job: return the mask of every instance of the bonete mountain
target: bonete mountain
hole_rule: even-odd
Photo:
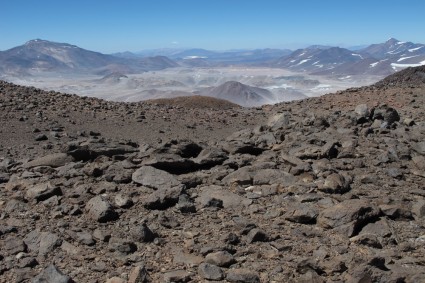
[[[231,80],[203,90],[213,97],[194,95],[139,102],[119,102],[46,90],[0,81],[0,282],[66,283],[75,282],[137,283],[144,282],[409,282],[425,282],[425,66],[413,66],[395,73],[373,84],[295,101],[261,105],[250,108],[240,106],[240,99],[256,100],[271,97],[270,89],[251,86]],[[291,64],[288,68],[325,69],[331,58],[343,56],[344,60],[335,69],[367,60],[368,68],[378,68],[382,63],[394,71],[401,64],[413,64],[404,54],[415,54],[423,47],[390,40],[385,45],[373,46],[357,53],[331,48],[297,51],[301,60],[287,59],[269,64]],[[106,81],[113,83],[131,79],[130,69],[163,69],[162,61],[172,65],[178,64],[161,56],[140,61],[84,52],[73,45],[60,45],[70,50],[55,60],[46,57],[32,68],[83,69],[87,72],[100,72]],[[28,61],[11,61],[4,56],[15,52],[30,57],[29,46],[0,54],[0,59],[10,62],[2,67],[17,73],[27,72]],[[85,54],[100,64],[95,68],[62,63],[76,54]],[[285,80],[316,84],[315,80],[305,80],[299,77],[289,77]],[[254,54],[262,57],[274,53],[263,51]],[[388,52],[405,56],[389,59]],[[234,92],[242,93],[242,97],[231,97]],[[44,47],[46,42],[29,42]]]

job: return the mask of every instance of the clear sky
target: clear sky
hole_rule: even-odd
[[[310,44],[326,44],[344,46],[361,45],[386,41],[390,37],[417,43],[425,43],[425,0],[359,0],[355,1],[335,0],[298,0],[294,1],[276,0],[134,0],[72,0],[2,0],[0,7],[0,50],[5,50],[37,38],[74,44],[87,49],[108,53],[123,51],[139,51],[144,49],[194,47],[218,50],[252,48],[294,48]]]

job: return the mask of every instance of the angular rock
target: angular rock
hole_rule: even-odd
[[[39,248],[38,252],[40,256],[46,256],[53,251],[62,244],[62,240],[59,237],[59,236],[53,233],[47,232],[42,232],[40,235],[40,241]]]
[[[420,219],[425,217],[425,200],[420,200],[413,204],[412,209],[412,213],[415,218],[416,219]]]
[[[147,209],[156,210],[163,210],[173,206],[178,202],[179,198],[182,193],[184,188],[182,184],[181,186],[169,187],[163,188],[155,191],[148,196],[144,201],[144,205]]]
[[[224,274],[223,270],[219,267],[215,265],[206,263],[203,263],[199,265],[198,269],[198,273],[201,278],[208,280],[216,281],[221,280],[224,278]]]
[[[32,252],[38,252],[40,244],[41,233],[39,231],[35,230],[33,230],[25,236],[24,241],[27,246],[29,251]]]
[[[412,149],[419,154],[424,155],[425,155],[425,141],[420,142],[414,143],[412,145]]]
[[[319,190],[324,191],[324,192],[333,194],[336,193],[342,194],[348,192],[350,189],[350,183],[352,182],[352,178],[345,174],[340,174],[334,173],[326,177],[324,184],[320,188],[319,186]]]
[[[106,281],[106,283],[127,283],[127,281],[119,277],[110,277],[112,278],[108,278]]]
[[[250,230],[247,236],[247,243],[261,242],[265,242],[269,241],[269,238],[267,234],[262,230],[258,228],[253,228],[255,229]]]
[[[253,185],[265,185],[278,184],[286,187],[291,185],[296,182],[296,178],[291,174],[280,170],[274,169],[263,169],[255,172],[253,176]]]
[[[151,242],[156,238],[156,234],[151,231],[148,226],[144,223],[143,224],[136,226],[130,229],[130,234],[133,240],[137,242]]]
[[[115,252],[119,255],[123,255],[123,256],[131,254],[137,251],[137,246],[134,242],[124,239],[112,237],[109,242],[109,247],[110,251]]]
[[[111,157],[115,155],[122,155],[130,153],[138,152],[138,149],[134,146],[115,143],[112,142],[108,143],[104,143],[94,140],[90,140],[92,141],[85,142],[78,145],[72,145],[67,149],[67,154],[72,156],[76,161],[84,161],[93,160],[100,156],[104,156]]]
[[[214,166],[222,164],[224,161],[228,159],[228,154],[222,150],[217,148],[209,147],[210,148],[203,149],[196,158],[193,159],[194,162],[199,165],[203,168],[210,168]]]
[[[320,212],[317,222],[318,225],[324,228],[329,229],[340,227],[344,229],[348,236],[358,233],[361,228],[367,224],[377,219],[381,213],[378,207],[365,200],[357,199],[350,199],[337,204]]]
[[[74,161],[73,157],[65,153],[56,153],[38,158],[24,164],[24,168],[31,168],[41,166],[47,166],[55,168],[60,167],[66,165],[66,164]]]
[[[258,273],[257,272],[246,269],[231,269],[227,271],[226,280],[230,282],[245,283],[260,283],[260,278]]]
[[[179,196],[179,198],[178,202],[176,206],[182,213],[192,213],[196,212],[196,207],[192,200],[190,199],[188,195],[184,194],[183,194]]]
[[[2,251],[6,252],[6,254],[11,255],[17,254],[17,253],[21,252],[25,252],[27,248],[25,242],[20,239],[13,237],[9,237],[5,239],[2,245]]]
[[[133,205],[133,201],[127,196],[121,194],[117,194],[114,199],[115,203],[116,206],[122,208],[128,208],[132,206]]]
[[[148,272],[144,266],[137,266],[133,268],[128,279],[128,283],[147,283],[152,282],[151,278],[148,273]]]
[[[26,198],[30,200],[34,199],[38,202],[43,201],[53,196],[58,196],[62,195],[62,192],[60,188],[52,185],[49,181],[48,183],[44,183],[38,184],[27,189],[26,194]]]
[[[216,252],[210,253],[205,257],[205,262],[211,264],[221,267],[228,267],[234,263],[236,262],[234,258],[229,252],[225,251],[220,251]]]
[[[296,205],[286,213],[285,218],[286,219],[292,222],[307,224],[314,224],[318,215],[318,213],[317,209],[316,209],[310,205],[309,205],[301,203]]]
[[[183,283],[188,282],[191,280],[192,274],[185,270],[176,270],[174,271],[170,271],[165,273],[163,276],[164,283]]]
[[[368,118],[370,114],[370,112],[368,106],[365,104],[360,104],[358,105],[357,105],[354,111],[358,116]]]
[[[108,201],[104,200],[102,196],[96,196],[89,200],[86,206],[86,210],[89,217],[94,220],[102,223],[112,221],[118,219],[118,215],[111,206]]]
[[[132,179],[134,182],[150,188],[158,190],[159,189],[165,189],[175,187],[182,184],[172,175],[166,171],[160,170],[150,166],[143,166],[135,171],[132,176]]]
[[[251,204],[252,200],[243,197],[224,189],[223,187],[212,185],[213,186],[208,186],[200,188],[199,197],[195,200],[203,206],[209,206],[212,199],[221,200],[223,203],[224,208],[233,208],[243,206],[247,206]]]
[[[55,265],[50,265],[46,268],[38,275],[32,280],[32,283],[71,283],[72,281],[70,277],[66,275],[64,275],[60,270],[59,271]]]

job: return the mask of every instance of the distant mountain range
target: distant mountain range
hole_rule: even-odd
[[[365,48],[353,51],[343,48],[314,46],[297,50],[288,56],[284,56],[274,61],[271,66],[298,71],[307,72],[311,74],[324,75],[333,75],[337,76],[346,75],[375,75],[386,76],[407,67],[411,67],[425,65],[425,44],[415,44],[411,42],[402,42],[392,38],[384,43],[371,45]]]
[[[126,73],[138,72],[161,69],[178,66],[178,64],[168,58],[163,56],[129,59],[117,57],[83,49],[71,44],[51,42],[44,40],[37,39],[29,41],[23,45],[4,51],[0,52],[0,72],[8,74],[30,74],[33,72],[67,72],[76,73],[87,72],[103,74],[113,73],[118,71]]]
[[[293,51],[285,49],[264,49],[248,50],[214,51],[202,49],[163,49],[149,50],[137,53],[125,52],[107,55],[97,52],[86,50],[71,44],[52,42],[38,39],[29,41],[23,45],[4,51],[0,51],[0,74],[15,75],[26,75],[43,72],[92,73],[102,75],[117,73],[125,74],[156,70],[179,66],[196,67],[206,67],[227,66],[231,65],[271,67],[288,69],[294,71],[320,75],[333,76],[374,75],[385,76],[407,67],[425,65],[425,45],[408,42],[403,42],[392,38],[385,42],[357,49],[355,51],[338,47],[315,45],[306,48]]]

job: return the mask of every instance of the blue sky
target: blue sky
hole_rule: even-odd
[[[310,44],[326,44],[344,46],[360,45],[383,42],[392,37],[405,41],[425,43],[425,0],[364,0],[353,1],[333,0],[299,0],[295,1],[273,0],[252,1],[248,0],[164,0],[138,1],[122,0],[118,1],[78,0],[69,1],[61,0],[2,0],[0,12],[0,50],[4,50],[24,43],[29,40],[37,38],[74,44],[87,49],[108,53],[122,51],[139,51],[144,49],[196,47],[219,50],[250,48],[294,48]]]

